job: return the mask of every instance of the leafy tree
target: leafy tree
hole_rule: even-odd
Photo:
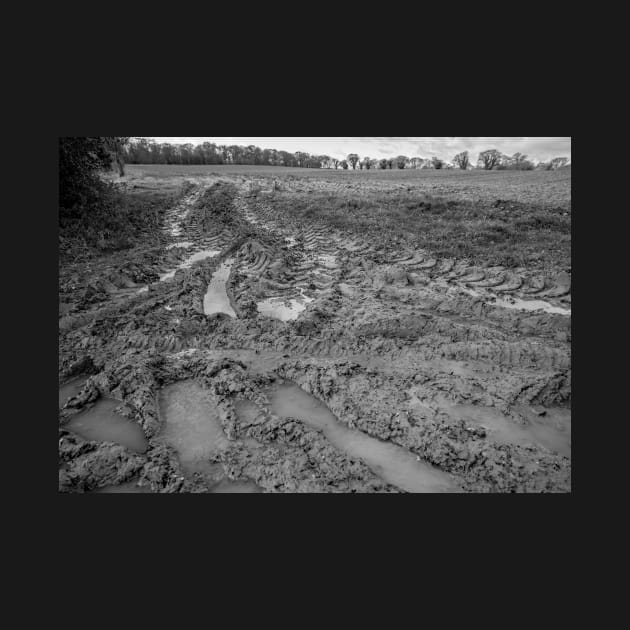
[[[59,143],[59,201],[62,208],[71,208],[77,204],[82,205],[88,201],[97,197],[102,193],[104,186],[99,177],[100,172],[110,170],[113,164],[117,163],[124,175],[124,165],[121,169],[119,160],[123,159],[123,149],[128,139],[124,137],[61,137]]]
[[[463,151],[455,156],[453,159],[453,163],[462,170],[466,170],[469,165],[469,151]]]
[[[433,168],[438,169],[442,169],[443,165],[444,167],[444,162],[439,158],[434,156],[431,161]]]
[[[346,160],[342,160],[341,163],[340,163],[343,169],[346,170],[348,169],[348,162]]]
[[[394,160],[395,163],[398,169],[404,169],[408,159],[406,156],[397,156]]]
[[[347,160],[352,166],[353,170],[355,170],[360,158],[357,154],[352,153],[347,156]]]
[[[497,166],[501,163],[502,154],[496,149],[493,149],[484,151],[479,154],[478,161],[479,166],[486,170],[491,170]]]
[[[388,163],[387,159],[381,159],[379,162],[379,168],[382,169],[386,169],[388,165]]]
[[[371,158],[370,158],[366,156],[364,159],[363,163],[364,163],[366,170],[368,170],[371,168],[372,162]]]
[[[569,161],[569,157],[555,157],[557,158],[553,158],[550,162],[551,166],[552,171],[553,170],[564,167],[564,166],[568,165]]]

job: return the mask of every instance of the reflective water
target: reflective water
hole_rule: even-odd
[[[88,379],[86,377],[82,377],[73,380],[63,385],[59,389],[59,408],[62,408],[69,399],[79,393]]]
[[[151,491],[148,487],[144,486],[139,486],[135,480],[134,480],[117,485],[107,486],[96,490],[93,492],[100,493],[151,493]]]
[[[224,313],[236,318],[236,313],[232,307],[226,291],[225,285],[230,273],[231,267],[234,261],[233,259],[228,259],[221,264],[218,270],[214,272],[206,293],[204,297],[203,308],[206,315],[217,313]]]
[[[377,475],[387,482],[403,490],[410,492],[457,492],[459,488],[451,476],[427,464],[420,461],[418,457],[400,446],[373,438],[362,432],[350,429],[341,424],[326,405],[293,383],[286,382],[271,389],[268,394],[270,398],[273,412],[279,416],[296,418],[312,428],[322,431],[326,438],[336,447],[352,457],[360,459]]]
[[[228,441],[223,431],[217,410],[208,393],[192,380],[187,380],[168,385],[159,392],[159,405],[161,416],[165,423],[162,436],[177,452],[184,471],[190,474],[197,472],[206,472],[214,468],[208,459],[227,445]]]
[[[307,296],[302,293],[301,297],[289,300],[287,304],[283,298],[268,298],[257,303],[258,312],[264,315],[278,319],[282,321],[288,321],[296,319],[307,307],[308,303],[312,302],[314,299]]]
[[[520,425],[494,408],[468,404],[451,405],[449,412],[454,416],[484,427],[487,431],[488,438],[502,444],[531,445],[540,445],[567,457],[571,457],[571,413],[569,409],[547,408],[544,415],[540,416],[525,405],[516,406],[516,410],[527,420],[527,425]]]
[[[66,423],[65,428],[79,435],[87,440],[101,442],[114,442],[122,445],[131,450],[144,453],[149,445],[142,429],[139,424],[114,412],[115,408],[121,405],[119,401],[109,398],[100,398],[93,407],[74,416]]]
[[[261,493],[262,489],[254,481],[235,481],[227,479],[223,479],[215,486],[211,489],[211,493]]]
[[[217,256],[220,252],[220,250],[208,249],[194,253],[175,268],[167,272],[160,274],[159,279],[160,282],[168,280],[174,277],[174,276],[178,270],[190,268],[195,262]],[[138,290],[138,293],[143,293],[148,291],[148,287],[144,287]]]

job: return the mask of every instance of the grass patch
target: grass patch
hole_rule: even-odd
[[[424,194],[393,191],[350,195],[337,191],[333,193],[287,194],[275,192],[273,196],[273,206],[289,218],[298,219],[318,220],[335,228],[352,231],[376,241],[390,240],[425,249],[440,257],[468,258],[477,263],[499,264],[511,267],[526,265],[553,267],[570,265],[570,243],[571,217],[566,208],[553,208],[510,201],[495,200],[491,203],[480,203],[442,198]]]

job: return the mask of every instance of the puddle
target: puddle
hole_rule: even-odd
[[[193,242],[183,241],[182,242],[178,242],[172,243],[166,246],[167,251],[168,250],[174,248],[188,248],[192,246],[193,246]]]
[[[418,460],[416,455],[399,446],[381,441],[362,432],[344,427],[324,404],[293,383],[286,382],[269,391],[272,411],[282,417],[292,417],[300,420],[310,427],[322,431],[325,436],[334,446],[352,457],[363,460],[370,469],[385,481],[405,491],[418,493],[423,492],[457,492],[459,489],[451,476]]]
[[[505,416],[498,410],[493,408],[466,404],[449,405],[449,412],[467,422],[472,422],[486,428],[489,438],[499,443],[521,445],[537,444],[570,458],[571,454],[571,411],[564,409],[546,409],[544,416],[539,416],[524,405],[516,408],[527,420],[529,425],[522,426]]]
[[[269,298],[257,303],[258,312],[264,315],[278,319],[282,321],[288,321],[296,319],[307,307],[308,303],[314,301],[314,298],[307,297],[301,291],[301,298],[297,298],[288,300],[288,306],[283,298]]]
[[[320,254],[317,259],[325,268],[332,269],[336,269],[337,267],[336,260],[336,256],[327,254]]]
[[[59,388],[59,409],[61,409],[66,402],[72,397],[79,393],[87,381],[87,377],[81,377],[73,380],[65,384]]]
[[[203,250],[192,255],[180,264],[174,269],[164,273],[159,276],[159,282],[171,279],[179,269],[186,269],[191,267],[194,263],[207,258],[211,258],[217,256],[220,252],[220,250],[207,249],[209,250]],[[143,293],[148,291],[148,286],[139,289],[137,293]]]
[[[236,318],[236,314],[230,303],[226,290],[225,285],[230,273],[231,267],[235,259],[228,259],[222,263],[218,270],[214,272],[204,298],[203,307],[205,315],[210,315],[216,313],[224,313]]]
[[[183,470],[189,474],[197,472],[208,472],[215,467],[207,460],[229,443],[223,431],[217,410],[211,400],[208,392],[203,390],[197,383],[191,380],[186,380],[164,387],[159,394],[159,402],[161,417],[165,422],[162,434],[163,439],[177,451]]]
[[[215,486],[211,489],[210,493],[262,493],[262,489],[254,481],[235,481],[227,479],[223,479]]]
[[[551,305],[547,302],[540,300],[525,300],[518,298],[510,298],[506,299],[502,298],[492,302],[494,305],[506,308],[531,311],[540,310],[551,313],[569,316],[571,315],[571,309],[567,309]]]
[[[147,487],[143,486],[139,486],[136,481],[130,481],[117,485],[111,486],[107,486],[93,491],[96,493],[151,493],[151,490]]]
[[[146,438],[140,425],[114,412],[115,408],[121,405],[120,401],[110,398],[100,398],[93,407],[72,417],[64,427],[87,440],[101,442],[115,442],[137,452],[145,452],[148,446]]]
[[[567,316],[571,316],[571,309],[567,309],[555,306],[547,302],[540,300],[527,300],[515,297],[501,298],[485,295],[472,289],[464,287],[456,287],[459,291],[464,292],[472,296],[483,300],[492,305],[512,309],[530,311],[536,311],[540,310],[554,314],[559,314]]]

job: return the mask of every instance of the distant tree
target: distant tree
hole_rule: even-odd
[[[480,153],[478,159],[478,163],[480,167],[486,170],[491,170],[497,166],[501,164],[502,155],[499,151],[495,149],[490,149],[492,150],[487,150]]]
[[[398,169],[404,169],[408,160],[409,159],[405,156],[400,155],[393,159]]]
[[[347,156],[347,160],[352,166],[353,170],[355,170],[360,158],[357,154],[352,153]]]
[[[340,163],[340,160],[336,159],[337,158],[332,158],[332,163],[335,169],[337,169]]]
[[[348,162],[346,160],[342,160],[340,163],[343,169],[346,170],[348,169]]]
[[[385,169],[386,169],[388,165],[388,161],[385,159],[381,159],[379,162],[379,168],[384,170]]]
[[[557,158],[553,158],[550,162],[551,166],[551,170],[555,170],[559,168],[561,168],[569,164],[569,158],[567,157],[555,157]]]
[[[363,163],[364,163],[366,170],[368,170],[371,168],[372,162],[371,158],[370,158],[366,156],[364,159]]]
[[[453,163],[462,170],[466,170],[469,165],[469,151],[463,151],[455,156],[453,159]]]
[[[434,156],[431,161],[434,169],[442,169],[443,165],[444,167],[444,162],[439,158]]]
[[[393,168],[394,160],[395,159],[387,159],[387,165],[390,170]]]

